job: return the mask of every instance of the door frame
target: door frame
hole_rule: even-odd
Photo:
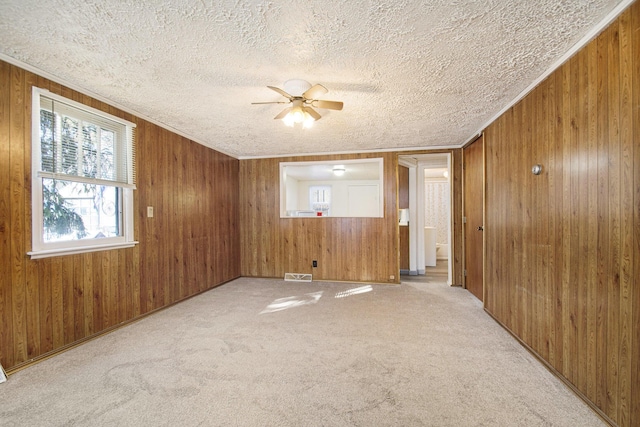
[[[420,263],[425,257],[424,232],[420,232],[424,227],[424,212],[425,208],[424,189],[424,171],[429,168],[429,157],[446,157],[446,166],[448,173],[449,194],[448,249],[448,273],[447,284],[453,286],[453,199],[453,156],[451,152],[443,153],[426,153],[398,155],[398,164],[408,168],[409,174],[409,275],[425,275],[425,269],[424,262]]]

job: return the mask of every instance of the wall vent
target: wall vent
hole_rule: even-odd
[[[311,282],[312,280],[312,274],[296,273],[285,273],[284,278],[285,281],[307,282]]]

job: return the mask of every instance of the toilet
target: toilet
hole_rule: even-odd
[[[448,258],[448,249],[449,245],[444,243],[436,243],[436,259],[441,260],[449,259]]]

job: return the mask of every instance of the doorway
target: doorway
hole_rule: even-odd
[[[450,153],[435,153],[433,154],[420,154],[402,155],[398,157],[400,166],[399,177],[407,176],[408,185],[408,207],[400,211],[401,261],[402,266],[404,254],[408,254],[408,266],[401,267],[401,273],[411,275],[434,276],[452,285],[452,198],[452,173]],[[399,209],[407,206],[406,202],[399,200]]]

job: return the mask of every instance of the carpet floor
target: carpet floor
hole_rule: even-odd
[[[455,426],[604,426],[596,414],[484,312],[480,302],[465,290],[446,286],[443,282],[408,282],[396,285],[321,282],[303,283],[269,279],[240,278],[11,375],[0,387],[0,425],[5,426]]]

